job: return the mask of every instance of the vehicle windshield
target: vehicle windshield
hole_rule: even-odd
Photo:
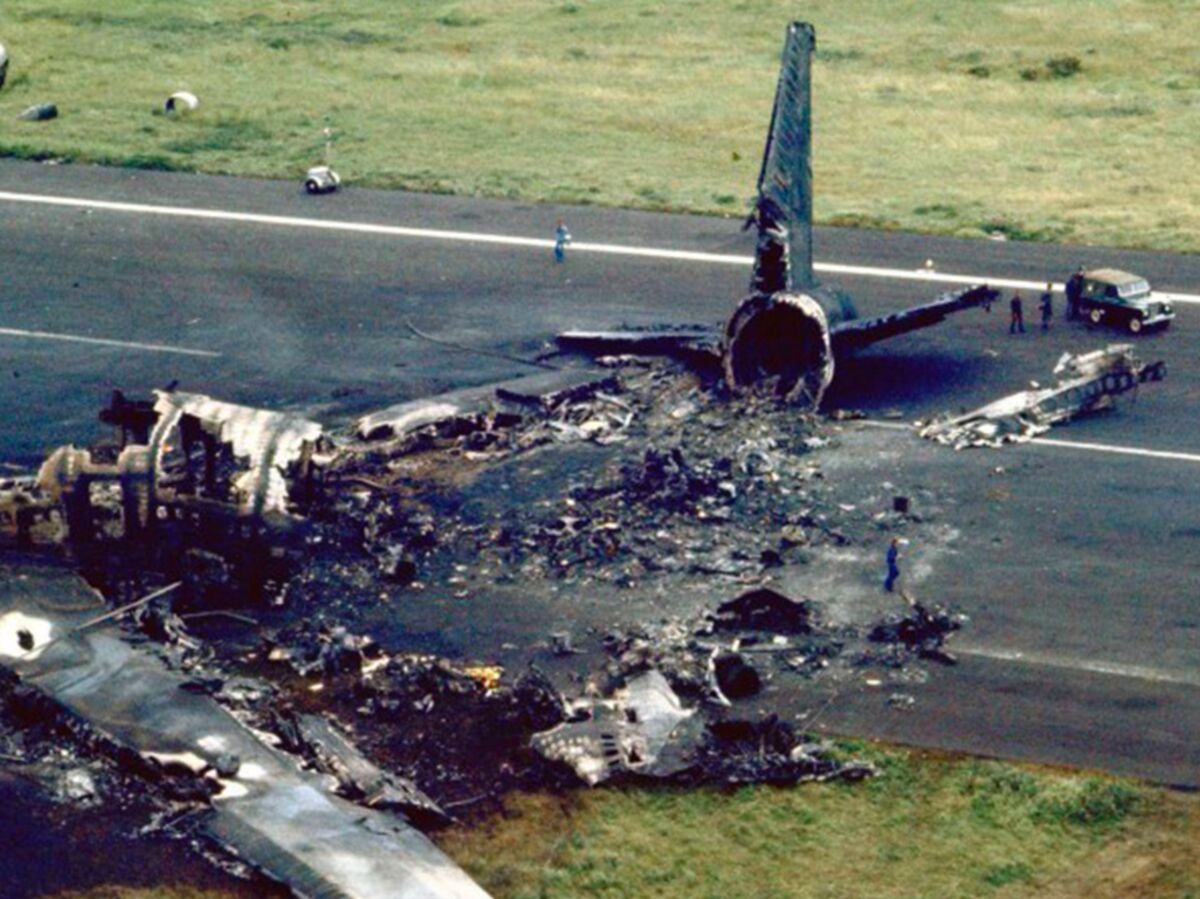
[[[1139,280],[1123,283],[1117,285],[1117,293],[1119,297],[1124,298],[1137,297],[1150,292],[1150,286],[1146,280]]]

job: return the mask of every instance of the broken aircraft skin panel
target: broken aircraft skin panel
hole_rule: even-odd
[[[585,700],[576,705],[575,712],[585,716],[585,720],[567,722],[533,736],[532,747],[545,758],[566,764],[590,787],[621,773],[665,776],[683,769],[691,762],[683,756],[671,758],[664,752],[696,712],[685,708],[661,672],[652,669],[628,681],[625,688],[606,700]]]
[[[230,522],[240,519],[286,521],[294,518],[318,471],[330,461],[323,445],[323,426],[300,416],[221,402],[205,395],[157,391],[152,411],[126,401],[101,413],[101,419],[121,426],[125,437],[131,432],[145,442],[124,444],[114,462],[96,461],[90,451],[66,445],[49,454],[32,482],[0,484],[0,540],[20,546],[48,545],[67,541],[79,545],[115,535],[131,541],[147,536],[176,510]]]
[[[457,423],[466,426],[483,416],[494,414],[518,416],[530,406],[546,412],[567,401],[584,399],[597,393],[617,389],[617,379],[611,372],[592,369],[575,369],[537,373],[501,382],[463,389],[431,397],[404,402],[364,416],[356,424],[355,431],[359,439],[366,441],[403,440],[426,429],[453,426]]]
[[[245,861],[290,886],[297,895],[359,899],[486,899],[487,894],[421,833],[401,818],[357,805],[330,794],[326,778],[301,772],[291,758],[268,746],[209,697],[184,689],[185,677],[173,671],[144,644],[130,644],[115,625],[83,626],[108,607],[78,576],[60,568],[26,568],[24,577],[0,582],[0,666],[55,703],[120,759],[138,759],[147,771],[209,783],[212,807],[203,829]]]
[[[559,336],[559,347],[597,353],[637,352],[680,355],[680,349],[717,345],[726,384],[735,391],[770,382],[781,397],[809,408],[817,408],[834,375],[837,360],[855,350],[875,342],[939,323],[950,314],[977,306],[989,307],[999,294],[983,284],[944,294],[929,303],[873,319],[859,320],[851,297],[837,287],[817,283],[813,269],[811,138],[811,60],[816,46],[813,25],[797,22],[787,28],[779,78],[758,181],[758,197],[746,227],[756,226],[758,234],[750,294],[739,303],[721,333],[694,331],[686,335],[672,334],[671,327],[660,330],[569,333]]]
[[[235,476],[231,484],[239,510],[257,517],[267,512],[289,513],[289,482],[285,474],[294,466],[299,466],[303,473],[311,466],[316,445],[322,434],[322,425],[299,416],[222,402],[204,395],[161,391],[156,391],[155,409],[159,417],[150,438],[150,462],[159,479],[163,476],[163,460],[170,446],[168,442],[177,428],[186,453],[194,439],[203,444],[208,457],[213,443],[229,445],[235,457],[246,460],[246,470]],[[200,430],[189,435],[185,429],[193,420]],[[212,464],[209,456],[205,464]]]
[[[1047,431],[1054,425],[1090,413],[1112,408],[1116,397],[1134,390],[1142,383],[1159,381],[1166,377],[1166,362],[1142,363],[1134,354],[1131,344],[1115,344],[1103,349],[1076,355],[1064,354],[1053,369],[1059,380],[1055,386],[1022,391],[1002,398],[965,414],[933,421],[921,426],[918,433],[923,437],[960,449],[968,447],[999,447],[1009,443],[1026,442]]]

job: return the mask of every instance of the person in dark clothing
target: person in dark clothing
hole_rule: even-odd
[[[899,550],[899,538],[892,538],[886,553],[887,574],[883,585],[885,592],[893,592],[895,584],[900,575],[900,571],[898,565],[898,561],[900,557]]]
[[[1019,332],[1025,334],[1025,329],[1023,319],[1023,306],[1019,291],[1015,292],[1010,301],[1010,334]]]
[[[1066,316],[1068,320],[1074,320],[1078,315],[1078,305],[1082,293],[1083,269],[1081,265],[1068,279],[1065,286],[1066,302]]]
[[[563,263],[565,256],[565,246],[571,242],[571,236],[563,220],[561,218],[556,221],[555,237],[555,241],[553,249],[554,257],[556,263]]]
[[[1039,306],[1041,317],[1041,329],[1048,332],[1053,314],[1052,297],[1053,285],[1048,283],[1045,290],[1040,297]]]

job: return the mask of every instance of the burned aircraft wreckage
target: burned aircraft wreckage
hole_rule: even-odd
[[[466,419],[481,425],[495,388],[486,386],[430,401],[406,403],[364,418],[358,425],[359,443],[324,433],[322,425],[291,414],[238,406],[201,395],[159,391],[154,402],[129,402],[118,391],[101,419],[120,428],[122,445],[112,459],[97,460],[89,450],[66,446],[51,454],[35,478],[0,482],[0,537],[18,546],[68,543],[78,551],[118,534],[127,546],[167,544],[176,549],[192,544],[237,542],[239,556],[245,544],[274,543],[261,564],[282,554],[280,536],[313,499],[325,473],[340,468],[335,462],[364,449],[372,439],[456,428]],[[769,385],[778,397],[815,410],[834,375],[835,361],[856,348],[938,323],[960,310],[989,305],[998,294],[984,284],[948,293],[925,305],[861,321],[850,297],[838,288],[816,283],[812,258],[811,67],[816,35],[808,23],[792,23],[788,28],[751,223],[758,229],[758,240],[750,294],[738,304],[722,332],[697,327],[592,333],[573,331],[558,335],[560,348],[602,355],[623,352],[674,355],[718,362],[729,390]],[[560,373],[535,402],[558,404],[575,388],[594,392],[612,381]],[[529,379],[518,379],[528,389],[509,391],[509,400],[537,392]]]
[[[687,357],[708,355],[719,364],[728,388],[735,390],[771,383],[778,395],[806,407],[816,409],[834,376],[836,361],[867,345],[939,323],[953,313],[976,307],[989,308],[999,293],[983,284],[943,294],[927,304],[871,319],[859,319],[852,298],[839,288],[816,282],[813,266],[811,139],[811,62],[815,47],[815,32],[809,23],[792,23],[787,30],[782,64],[758,181],[756,206],[746,226],[756,228],[758,236],[750,293],[738,305],[721,333],[701,327],[599,332],[572,331],[559,336],[560,347],[591,352],[665,352]]]
[[[1063,354],[1052,372],[1060,379],[1056,385],[1044,388],[1037,385],[960,415],[943,417],[920,425],[920,436],[960,449],[967,447],[997,447],[1011,443],[1026,442],[1049,430],[1051,426],[1084,415],[1112,408],[1116,397],[1136,390],[1141,384],[1160,381],[1167,375],[1165,362],[1145,363],[1135,356],[1131,344],[1118,344],[1084,354]]]
[[[822,498],[819,465],[806,455],[828,442],[811,416],[846,352],[992,302],[996,292],[981,284],[884,317],[860,321],[848,296],[813,279],[809,155],[811,26],[794,23],[788,31],[754,214],[758,243],[751,291],[721,330],[698,328],[560,334],[563,353],[667,355],[717,371],[727,390],[699,388],[685,364],[644,365],[625,356],[398,405],[364,417],[351,429],[329,428],[299,415],[251,408],[170,389],[133,402],[116,392],[100,418],[120,431],[115,446],[56,449],[33,477],[0,480],[0,546],[63,552],[114,600],[129,604],[98,617],[93,595],[77,581],[59,605],[14,584],[0,594],[0,667],[102,737],[156,773],[184,768],[216,810],[206,833],[305,895],[477,896],[483,894],[404,819],[424,825],[479,797],[457,793],[627,777],[730,783],[864,777],[871,768],[832,755],[774,716],[742,718],[736,704],[776,677],[844,677],[868,667],[896,671],[917,658],[952,664],[942,644],[959,619],[916,602],[869,629],[824,625],[814,603],[767,589],[764,575],[806,551],[854,542],[836,516],[855,506]],[[535,668],[508,684],[494,664],[464,665],[426,655],[390,654],[337,619],[339,608],[400,592],[412,603],[435,577],[464,597],[471,564],[499,590],[518,577],[554,583],[577,577],[628,591],[643,578],[723,577],[742,594],[708,612],[605,632],[600,669],[577,675],[574,700]],[[179,651],[163,655],[126,643],[114,619],[137,606],[142,632],[169,639],[182,631],[177,612],[251,605],[264,610],[297,607],[288,623],[264,637],[253,664],[288,665],[305,686],[304,713],[279,698],[293,686],[230,690],[240,660]],[[560,444],[595,446],[610,465],[591,481],[564,483],[552,500],[479,522],[441,494],[488,469]],[[860,522],[872,532],[914,526],[906,501]],[[378,758],[401,759],[415,782],[383,771],[355,748],[344,729]],[[170,608],[129,602],[155,586],[174,597]],[[547,656],[573,658],[571,634],[553,634]],[[749,552],[737,545],[760,541],[765,521],[778,530],[778,540]],[[317,822],[328,845],[315,848],[297,816]],[[451,769],[453,760],[495,769],[484,776]],[[308,711],[313,705],[352,724],[339,728]],[[479,734],[487,749],[451,745]],[[310,772],[334,776],[334,792]],[[440,729],[447,743],[421,742]]]

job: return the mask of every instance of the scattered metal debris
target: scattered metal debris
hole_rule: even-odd
[[[961,628],[962,620],[943,608],[927,606],[906,596],[910,609],[906,615],[893,618],[874,627],[869,634],[870,641],[881,643],[902,644],[910,650],[918,653],[920,657],[947,664],[955,664],[958,660],[944,648],[948,635]]]
[[[207,697],[182,688],[185,682],[146,649],[130,645],[114,628],[82,629],[103,605],[74,574],[43,572],[32,587],[7,582],[0,591],[0,635],[9,632],[20,615],[20,627],[34,633],[34,651],[22,651],[16,641],[0,637],[0,665],[67,711],[76,724],[113,757],[133,761],[149,776],[181,780],[194,799],[213,803],[205,828],[213,837],[262,870],[291,885],[297,894],[428,899],[487,895],[418,831],[401,820],[332,797],[315,777],[303,775],[287,758],[264,744]],[[310,730],[326,755],[361,775],[365,767],[335,742],[332,730],[314,727]],[[83,779],[75,778],[73,790],[84,789]]]
[[[164,113],[171,114],[193,111],[199,107],[199,99],[195,94],[188,91],[179,91],[170,95],[164,102]]]
[[[725,719],[710,723],[697,753],[695,768],[680,779],[687,783],[713,783],[732,786],[754,784],[785,786],[812,781],[841,780],[855,782],[879,773],[871,763],[855,759],[841,760],[828,742],[800,739],[790,725],[772,714],[755,720]]]
[[[255,733],[271,734],[310,768],[335,778],[338,796],[329,796],[275,754],[270,769],[240,740],[202,753],[184,737],[150,749],[194,803],[216,790],[219,814],[204,828],[223,844],[256,846],[244,856],[304,891],[328,875],[331,849],[297,851],[307,814],[351,852],[396,853],[364,843],[359,824],[345,828],[340,803],[348,797],[366,806],[367,825],[406,840],[376,810],[388,808],[423,826],[489,809],[509,789],[620,777],[668,778],[676,783],[785,783],[870,772],[741,707],[804,691],[855,683],[859,664],[885,666],[879,681],[901,682],[902,667],[933,648],[900,638],[869,659],[862,632],[824,627],[816,600],[794,600],[767,585],[772,571],[857,539],[845,524],[856,515],[871,529],[912,527],[911,519],[889,511],[896,487],[888,483],[871,516],[859,494],[830,493],[817,453],[829,443],[819,422],[772,398],[716,396],[676,364],[538,374],[460,399],[454,414],[410,429],[393,409],[378,439],[326,434],[313,423],[187,394],[160,392],[152,405],[120,396],[104,416],[126,445],[65,453],[44,466],[41,488],[28,479],[9,482],[6,526],[80,533],[70,494],[86,485],[97,540],[112,549],[128,596],[141,572],[180,571],[179,601],[212,611],[246,598],[223,551],[188,522],[205,515],[238,528],[251,520],[295,521],[306,512],[297,555],[261,597],[290,625],[268,632],[246,660],[280,667],[271,687],[244,686],[207,661],[221,646],[196,648],[169,608],[157,610],[141,627],[174,643],[146,647],[174,667],[189,696],[219,702]],[[546,629],[540,651],[555,667],[592,668],[598,688],[573,703],[539,670],[508,681],[500,665],[389,651],[356,624],[376,604],[434,589],[458,602],[485,588],[504,592],[519,575],[522,589],[550,592],[594,584],[625,591],[644,581],[659,589],[726,583],[728,601],[699,602],[690,617],[597,630],[572,620],[570,633]],[[53,632],[33,616],[0,620],[0,647],[57,660]],[[144,495],[155,504],[137,545],[163,545],[171,555],[138,553],[124,536],[124,501]],[[285,546],[291,530],[279,524],[248,539],[258,555]],[[578,463],[541,467],[545,448],[558,446]],[[535,494],[504,495],[497,478],[519,482]],[[264,782],[244,783],[248,762],[269,770]],[[29,524],[27,492],[45,517]],[[116,639],[107,627],[71,637]],[[109,696],[108,716],[132,699]],[[193,736],[216,732],[205,722],[185,731]],[[235,803],[225,790],[250,792]]]
[[[834,778],[859,779],[877,773],[868,763],[835,759],[828,745],[799,741],[791,727],[770,715],[760,720],[720,719],[705,724],[694,709],[686,709],[660,672],[650,669],[604,699],[585,698],[572,703],[575,719],[534,736],[531,746],[547,760],[567,765],[589,787],[617,777],[667,779],[689,784],[710,783],[730,784],[767,783],[779,785]]]
[[[919,427],[920,436],[961,449],[967,447],[999,447],[1009,443],[1027,442],[1056,424],[1099,411],[1113,408],[1116,397],[1134,390],[1142,383],[1161,381],[1166,375],[1166,362],[1143,363],[1136,357],[1131,344],[1115,344],[1103,349],[1079,355],[1064,354],[1053,370],[1059,381],[1054,387],[1030,389],[1008,396],[965,414],[932,421]]]
[[[562,724],[533,738],[532,747],[548,759],[568,764],[583,781],[593,786],[619,773],[634,773],[652,776],[666,776],[678,772],[691,763],[686,757],[666,754],[665,750],[695,713],[685,708],[660,672],[649,671],[630,681],[626,687],[607,700],[585,699],[572,704],[572,716],[581,719]]]
[[[334,192],[341,187],[341,178],[333,169],[326,165],[311,167],[306,172],[304,182],[305,191],[310,195]]]
[[[57,118],[59,112],[55,103],[42,103],[30,106],[17,115],[17,119],[28,121],[45,121]]]

